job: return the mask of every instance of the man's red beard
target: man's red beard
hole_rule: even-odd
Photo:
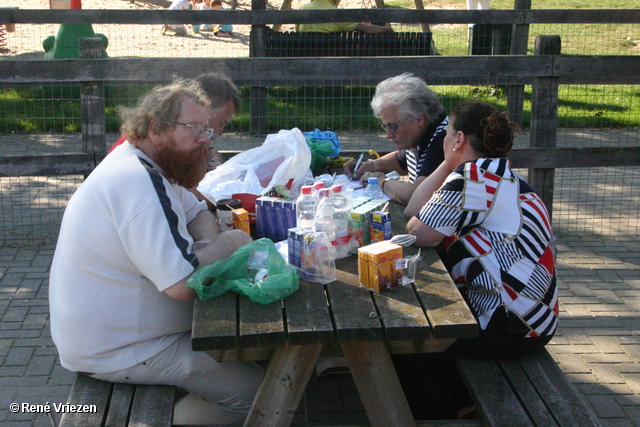
[[[201,145],[190,151],[177,150],[175,141],[172,138],[164,142],[159,146],[156,155],[156,162],[162,169],[167,179],[171,182],[187,188],[191,188],[197,185],[204,177],[208,169],[208,158],[209,148],[205,145]]]

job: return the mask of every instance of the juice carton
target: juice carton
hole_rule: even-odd
[[[378,292],[382,292],[402,285],[402,270],[396,269],[396,261],[402,258],[402,247],[384,240],[358,249],[358,267],[360,283],[369,288]]]
[[[370,221],[370,229],[371,243],[381,242],[382,241],[391,239],[391,215],[387,212],[376,211],[372,213]]]
[[[310,280],[316,273],[316,267],[314,259],[314,254],[309,249],[311,243],[314,237],[314,232],[304,228],[293,227],[293,228],[288,229],[288,235],[287,239],[288,247],[288,259],[289,263],[297,267],[301,279],[306,280]]]
[[[234,229],[240,229],[244,231],[250,235],[250,231],[249,214],[245,209],[241,208],[232,210],[233,226]]]

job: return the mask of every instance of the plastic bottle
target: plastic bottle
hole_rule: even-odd
[[[312,194],[312,186],[302,186],[300,195],[296,201],[296,226],[307,229],[313,230],[314,226],[315,213],[316,209],[316,201]]]
[[[320,181],[316,181],[312,186],[312,193],[313,197],[317,200],[319,197],[319,190],[326,188],[324,182]]]
[[[341,185],[335,185],[330,188],[331,195],[330,195],[334,210],[333,216],[335,229],[335,240],[332,242],[336,250],[336,259],[340,259],[349,255],[349,215],[346,198]]]
[[[314,230],[316,232],[325,232],[331,242],[335,241],[335,225],[333,217],[334,211],[333,203],[331,201],[329,189],[323,188],[318,191],[319,198],[315,217]]]
[[[376,199],[383,199],[384,194],[382,190],[378,184],[378,177],[369,177],[367,185],[363,193],[364,196],[369,197]]]

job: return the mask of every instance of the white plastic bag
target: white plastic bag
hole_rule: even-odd
[[[230,198],[235,194],[244,193],[260,196],[265,194],[277,185],[282,186],[287,190],[296,191],[302,184],[309,169],[311,160],[311,153],[304,136],[297,127],[290,130],[282,130],[278,133],[268,135],[261,146],[246,151],[235,156],[206,175],[197,188],[201,194],[214,203],[218,200]]]

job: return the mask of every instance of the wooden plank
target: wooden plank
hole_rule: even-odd
[[[240,348],[267,347],[283,344],[286,339],[284,320],[281,301],[276,301],[267,305],[252,302],[245,296],[239,297],[239,315],[238,344]]]
[[[83,138],[83,152],[90,153],[98,152],[102,153],[107,152],[106,145],[106,122],[105,103],[104,84],[100,81],[81,82],[81,92],[80,96],[81,112],[81,131]],[[85,38],[80,38],[78,43],[79,51],[80,58],[101,58],[104,50],[103,45],[103,40],[98,37]]]
[[[440,10],[384,9],[366,8],[364,9],[346,9],[314,10],[312,14],[305,10],[225,10],[224,12],[212,10],[206,11],[180,10],[92,10],[88,9],[60,10],[0,10],[0,22],[26,24],[30,23],[101,24],[151,24],[156,25],[164,23],[173,24],[187,24],[195,22],[246,25],[260,25],[329,22],[382,22],[405,23],[427,22],[432,23],[524,23],[525,17],[523,11],[507,10],[469,11],[465,10]],[[622,17],[622,22],[632,21],[636,10],[629,10],[632,16],[624,16],[620,14],[610,14],[611,10],[602,10],[605,16],[615,18]],[[536,15],[536,19],[545,19],[545,13]],[[604,20],[605,23],[616,22]]]
[[[511,388],[503,376],[495,361],[488,359],[459,358],[455,361],[457,368],[484,420],[486,426],[507,426],[514,427],[519,426],[526,427],[533,425]]]
[[[161,10],[92,10],[88,9],[56,10],[0,9],[0,22],[24,24],[64,23],[69,24],[137,24],[190,23],[195,22],[246,25],[263,25],[319,22],[320,18],[329,22],[385,22],[404,23],[427,22],[434,24],[497,23],[528,24],[551,23],[571,24],[592,23],[608,24],[612,23],[633,24],[640,22],[640,9],[576,9],[489,10],[477,11],[473,10],[433,9],[422,10],[402,9],[358,9],[316,10],[312,15],[303,10],[253,10],[199,11],[181,10],[177,11]]]
[[[228,292],[215,298],[205,301],[196,300],[195,303],[192,330],[192,346],[194,350],[206,350],[214,348],[218,350],[231,349],[236,348],[238,323],[237,303],[238,295],[232,292]]]
[[[322,284],[308,282],[301,280],[299,289],[284,300],[285,313],[287,329],[287,340],[290,344],[294,345],[318,343],[329,343],[335,341],[335,336],[327,303],[326,295]]]
[[[478,333],[478,325],[470,310],[435,251],[431,249],[421,251],[425,262],[419,266],[422,270],[417,272],[414,286],[432,329],[433,337],[438,338],[456,338],[475,337]]]
[[[205,352],[218,362],[241,361],[254,361],[269,360],[275,347],[261,347],[259,348],[248,348],[225,350],[209,350]]]
[[[150,426],[159,427],[172,427],[173,423],[174,404],[176,388],[174,386],[162,385],[136,385],[129,423],[129,427],[146,427]]]
[[[380,341],[373,342],[342,342],[341,345],[359,394],[366,411],[371,427],[405,427],[416,426],[392,362],[384,343]]]
[[[319,80],[325,85],[348,86],[359,80],[371,79],[371,86],[385,78],[397,75],[408,69],[420,70],[419,75],[427,80],[427,84],[441,84],[444,77],[450,85],[460,84],[466,85],[484,82],[507,84],[531,84],[534,77],[554,75],[552,56],[438,56],[379,57],[374,61],[367,57],[335,58],[328,57],[320,58],[182,58],[178,65],[170,58],[118,58],[35,60],[26,61],[14,60],[0,60],[0,85],[16,85],[54,83],[65,84],[99,80],[107,84],[167,82],[169,76],[175,74],[187,78],[194,77],[213,68],[234,70],[234,82],[238,86],[283,86],[316,85]],[[640,57],[634,56],[632,60],[620,61],[620,57],[608,56],[609,61],[600,63],[600,73],[620,73],[633,81],[638,81],[631,71],[620,68],[615,65],[640,62]]]
[[[135,389],[135,385],[130,384],[116,383],[114,385],[108,410],[105,427],[127,427]]]
[[[556,144],[559,78],[554,77],[540,77],[535,79],[532,88],[532,101],[530,147],[554,147]],[[555,171],[551,169],[529,169],[528,178],[529,183],[540,196],[545,203],[550,218],[552,215]],[[535,55],[558,55],[561,51],[561,42],[559,36],[537,36],[535,50]]]
[[[65,412],[60,421],[59,427],[74,427],[97,426],[102,426],[105,418],[113,387],[112,383],[95,379],[77,373],[74,382],[68,398],[67,403],[74,405],[96,405],[97,411],[95,412],[77,413]]]
[[[296,412],[302,395],[322,349],[322,345],[306,345],[294,346],[286,344],[277,348],[269,364],[263,381],[258,391],[244,425],[249,426],[288,426]]]
[[[11,176],[46,176],[69,175],[84,175],[88,174],[96,167],[99,160],[96,155],[92,154],[78,153],[69,153],[67,154],[18,155],[4,155],[0,156],[0,177]]]
[[[361,286],[351,284],[357,282],[350,281],[346,283],[340,280],[329,283],[325,286],[336,331],[336,337],[339,342],[350,341],[365,341],[380,340],[384,338],[384,332],[369,290]],[[345,259],[336,261],[344,270],[349,261],[352,265],[351,269],[356,268],[353,256]]]
[[[559,425],[570,427],[585,427],[601,425],[582,396],[572,385],[545,348],[544,348],[542,351],[519,357],[518,362],[528,377],[532,384]]]
[[[636,166],[640,163],[640,147],[574,147],[524,148],[512,150],[508,156],[513,163],[514,168],[574,168],[597,167]],[[87,175],[94,169],[98,161],[105,155],[79,154],[17,155],[0,155],[0,177],[11,176],[49,176],[72,175]],[[227,158],[231,157],[239,152],[226,151],[222,153]],[[351,153],[347,150],[340,153],[346,156],[358,155],[359,151]],[[403,234],[404,230],[400,227],[394,234]]]
[[[552,427],[558,425],[549,412],[540,396],[529,380],[529,379],[515,358],[505,358],[495,360],[515,393],[518,397],[528,415],[536,426],[547,426]]]
[[[619,56],[615,61],[615,67],[612,67],[611,57],[596,55],[591,56],[583,55],[569,55],[565,56],[554,57],[554,75],[559,76],[559,84],[603,84],[607,85],[620,84],[640,84],[640,75],[634,72],[639,66],[640,57],[636,55],[626,56]],[[618,73],[613,69],[618,69]]]
[[[386,341],[427,340],[431,334],[431,328],[424,312],[412,287],[410,286],[404,286],[379,294],[373,292],[373,298],[382,323],[384,328],[384,333]]]

